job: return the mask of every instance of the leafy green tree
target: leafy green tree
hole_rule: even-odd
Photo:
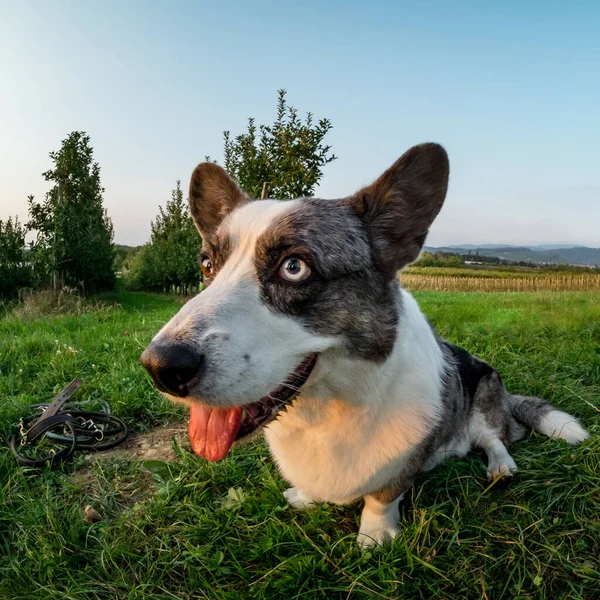
[[[119,245],[114,245],[114,252],[115,256],[114,263],[114,270],[117,275],[119,272],[128,271],[131,267],[132,261],[136,255],[140,252],[142,246],[132,246],[134,247]]]
[[[415,266],[424,267],[429,267],[436,266],[436,259],[434,255],[430,252],[424,251],[419,258],[414,264]]]
[[[455,253],[437,252],[433,254],[430,252],[424,251],[419,258],[414,264],[414,266],[423,267],[460,267],[464,266],[464,258],[460,255]]]
[[[166,292],[175,291],[186,294],[196,290],[201,282],[201,272],[198,262],[198,257],[201,247],[201,239],[190,215],[188,203],[184,201],[180,181],[176,181],[176,188],[172,191],[171,196],[165,207],[159,206],[159,213],[151,226],[151,239],[132,260],[130,270],[125,277],[126,284],[131,288]]]
[[[33,196],[29,197],[29,227],[38,233],[32,248],[32,259],[41,284],[51,283],[54,289],[67,285],[81,289],[85,294],[114,287],[115,277],[113,266],[114,256],[112,243],[113,233],[112,223],[103,206],[103,188],[100,181],[100,167],[94,160],[89,136],[83,132],[74,131],[64,140],[59,151],[49,153],[54,167],[43,174],[44,179],[54,184],[42,203],[37,203]]]
[[[464,266],[464,260],[460,255],[456,254],[457,255],[450,256],[445,258],[445,266],[450,267],[460,267]]]
[[[321,119],[315,124],[312,113],[308,113],[304,121],[299,117],[296,109],[286,103],[286,90],[279,90],[277,116],[273,125],[256,125],[254,118],[248,119],[248,131],[232,139],[229,131],[224,131],[224,167],[246,192],[255,198],[260,198],[263,190],[263,185],[267,183],[270,197],[281,199],[288,199],[313,195],[316,186],[322,178],[323,167],[337,158],[331,151],[331,146],[323,144],[323,140],[333,126],[328,119]]]
[[[16,218],[9,217],[7,221],[0,220],[0,298],[12,298],[16,296],[21,288],[28,287],[32,285],[32,273],[25,249],[25,237],[26,231]]]

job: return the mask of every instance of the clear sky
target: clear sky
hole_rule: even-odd
[[[529,0],[496,2],[398,1],[201,2],[133,0],[16,1],[0,0],[0,219],[16,213],[26,221],[26,195],[33,193],[40,199],[48,188],[40,174],[51,166],[48,155],[72,129],[88,131],[102,170],[106,207],[113,220],[117,243],[140,244],[149,238],[149,223],[179,178],[186,189],[192,169],[207,154],[221,159],[223,129],[241,134],[249,115],[268,123],[274,119],[277,88],[287,88],[289,101],[301,111],[332,119],[334,127],[328,139],[340,159],[328,166],[318,194],[327,197],[346,195],[372,180],[412,144],[437,140],[447,148],[451,162],[451,182],[446,204],[427,241],[431,245],[458,243],[568,243],[600,246],[600,1]]]

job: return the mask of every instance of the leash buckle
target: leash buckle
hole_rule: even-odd
[[[43,425],[46,420],[57,415],[62,407],[75,393],[82,386],[82,379],[76,378],[71,383],[58,393],[36,421],[30,426],[29,430],[25,433],[25,437],[21,436],[21,445],[26,445],[29,441],[34,442],[44,431]],[[25,438],[25,443],[22,442]]]

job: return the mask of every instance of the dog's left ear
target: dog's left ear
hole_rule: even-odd
[[[191,214],[195,224],[202,237],[206,241],[213,235],[223,220],[230,212],[248,202],[249,198],[223,168],[213,163],[206,162],[198,165],[192,174],[189,191],[189,201]]]
[[[394,277],[397,271],[417,258],[426,238],[430,226],[442,207],[446,195],[449,173],[449,163],[447,154],[442,146],[432,143],[426,143],[411,148],[372,184],[346,200],[354,212],[362,219],[368,232],[376,266],[390,277]]]

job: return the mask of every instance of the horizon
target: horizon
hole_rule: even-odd
[[[467,242],[444,244],[440,246],[434,246],[426,242],[423,247],[441,247],[458,248],[470,246],[474,248],[481,248],[485,247],[494,248],[508,247],[521,248],[540,248],[544,247],[550,249],[567,249],[581,247],[600,249],[599,247],[584,245],[578,245],[564,244],[559,242],[557,243],[535,244],[527,243],[520,243],[487,242],[482,244],[471,244]]]
[[[489,242],[482,244],[456,243],[443,244],[438,246],[429,244],[427,240],[422,249],[433,248],[438,249],[442,248],[461,249],[486,249],[509,248],[518,248],[539,249],[543,248],[548,250],[552,250],[580,248],[596,249],[600,250],[600,247],[582,245],[560,244],[561,243],[553,244],[529,244],[525,243],[521,244],[493,242]],[[144,244],[136,244],[136,245],[114,242],[115,245],[125,247],[140,247]]]
[[[376,178],[411,145],[435,140],[447,148],[452,166],[447,200],[425,243],[433,247],[493,244],[489,239],[502,239],[498,246],[562,245],[600,248],[600,177],[595,140],[600,137],[600,81],[591,75],[600,68],[600,45],[597,34],[600,4],[583,2],[576,10],[539,1],[488,6],[468,2],[451,8],[440,2],[398,4],[310,3],[294,9],[271,2],[210,4],[149,2],[123,4],[113,0],[95,6],[63,1],[51,4],[15,4],[0,0],[4,18],[0,24],[0,48],[6,60],[0,72],[0,85],[11,92],[0,97],[0,120],[4,134],[0,140],[0,220],[16,215],[26,223],[28,193],[41,200],[49,187],[40,174],[51,166],[49,155],[73,129],[89,133],[101,171],[105,207],[115,226],[115,244],[137,246],[146,242],[159,205],[165,205],[178,178],[185,191],[194,166],[207,154],[222,162],[222,130],[242,134],[248,116],[268,125],[275,117],[277,89],[286,88],[291,106],[332,121],[334,127],[325,140],[339,158],[325,168],[316,196],[337,197],[348,195]]]

